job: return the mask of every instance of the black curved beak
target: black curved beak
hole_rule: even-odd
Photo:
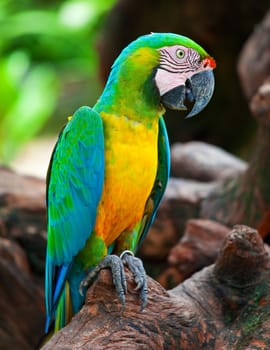
[[[214,75],[212,70],[207,70],[194,74],[190,79],[186,80],[185,85],[181,85],[169,91],[161,97],[162,103],[167,107],[171,109],[180,110],[187,110],[187,104],[193,103],[192,109],[185,118],[189,118],[197,114],[203,110],[209,102],[213,94],[215,82],[214,81]]]

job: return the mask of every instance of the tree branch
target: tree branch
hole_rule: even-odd
[[[257,231],[245,226],[237,226],[228,235],[215,265],[206,268],[199,272],[171,291],[167,291],[152,279],[148,277],[149,291],[149,300],[146,309],[141,313],[139,300],[131,274],[127,270],[128,288],[125,312],[121,312],[121,307],[112,284],[111,275],[108,270],[103,270],[96,281],[88,290],[85,305],[66,327],[59,331],[41,350],[80,349],[163,349],[181,349],[196,350],[200,348],[215,349],[264,349],[270,347],[270,338],[266,336],[270,330],[269,316],[270,312],[270,260],[263,243]]]

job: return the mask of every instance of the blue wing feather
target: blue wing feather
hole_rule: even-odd
[[[45,286],[47,317],[47,330],[71,267],[73,258],[84,246],[92,231],[95,224],[97,207],[102,193],[104,178],[104,138],[102,121],[98,113],[87,107],[82,107],[77,110],[60,135],[51,159],[47,180],[47,194],[48,236]]]

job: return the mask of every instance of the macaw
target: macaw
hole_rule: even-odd
[[[113,280],[119,299],[125,306],[126,281],[124,271],[124,264],[132,271],[139,290],[142,308],[147,304],[147,290],[146,277],[142,262],[134,256],[150,227],[154,219],[168,180],[170,168],[169,144],[163,116],[165,109],[187,110],[186,103],[193,104],[187,117],[197,114],[207,105],[213,94],[215,61],[203,48],[189,38],[171,33],[153,33],[139,37],[125,48],[114,63],[103,92],[93,108],[85,106],[79,108],[69,120],[60,134],[52,155],[47,177],[47,209],[48,231],[45,283],[45,297],[47,318],[45,330],[47,334],[51,329],[55,332],[67,324],[72,316],[79,311],[83,304],[87,286],[102,268],[111,267]]]

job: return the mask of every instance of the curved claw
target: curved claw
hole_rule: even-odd
[[[129,254],[132,252],[127,251],[122,256],[123,263],[129,268],[133,275],[135,280],[136,286],[135,290],[139,290],[140,292],[141,307],[141,311],[144,309],[147,304],[147,293],[148,295],[147,283],[146,274],[141,259],[140,259],[136,257],[132,254]]]
[[[194,100],[195,102],[192,109],[186,117],[187,119],[197,114],[202,111],[209,102],[213,94],[215,84],[213,70],[208,70],[201,72],[194,75],[190,78],[190,86],[191,90],[189,93],[193,96],[187,96],[189,100]]]
[[[140,290],[141,310],[143,310],[147,303],[147,283],[146,274],[143,265],[142,261],[138,258],[130,251],[124,251],[120,257],[116,255],[108,255],[101,260],[88,274],[81,283],[79,289],[81,295],[83,295],[82,290],[90,285],[94,280],[102,268],[111,268],[113,282],[119,299],[122,305],[122,311],[125,307],[125,295],[127,292],[127,284],[124,269],[124,264],[129,268],[133,275],[136,283],[136,287],[135,290]]]
[[[106,268],[110,268],[112,273],[113,284],[114,284],[119,300],[120,298],[123,310],[125,307],[125,295],[127,291],[127,284],[122,260],[116,255],[108,255],[103,258],[95,268],[91,270],[84,280],[81,282],[79,290],[82,294],[82,289],[90,285],[96,277],[100,270]]]

